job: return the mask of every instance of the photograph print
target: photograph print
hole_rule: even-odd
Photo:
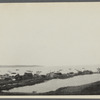
[[[56,96],[63,95],[100,95],[100,12],[100,3],[85,3],[87,2],[81,3],[69,3],[64,3],[1,3],[0,6],[0,96],[22,95],[39,96],[44,95],[42,96],[51,95],[49,96],[58,95]]]

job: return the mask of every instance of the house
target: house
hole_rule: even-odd
[[[88,70],[84,70],[83,73],[84,74],[92,74],[93,72]]]
[[[23,74],[22,79],[28,79],[33,78],[33,74],[31,73],[24,73],[24,76]]]
[[[10,74],[3,74],[5,75],[0,75],[0,79],[3,79],[11,77],[8,75]]]
[[[54,78],[55,74],[54,72],[51,72],[46,75],[46,76],[50,78]]]
[[[46,76],[50,78],[56,78],[62,75],[62,73],[58,72],[60,73],[51,72],[46,75]]]
[[[18,81],[22,80],[22,76],[18,74],[16,76],[15,74],[15,79]]]
[[[34,74],[33,77],[35,78],[37,78],[41,75],[37,74]]]

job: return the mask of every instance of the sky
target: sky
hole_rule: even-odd
[[[87,65],[100,64],[100,4],[99,2],[97,3],[40,3],[34,3],[32,4],[28,3],[12,4],[14,3],[8,4],[10,3],[6,4],[0,4],[0,65],[51,65],[49,66],[56,65]]]

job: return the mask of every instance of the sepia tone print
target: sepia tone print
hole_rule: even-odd
[[[12,4],[14,3],[8,4],[0,4],[0,96],[5,95],[9,96],[10,95],[33,95],[31,96],[37,95],[41,96],[42,95],[99,95],[100,93],[100,26],[100,13],[99,15],[100,7],[100,3],[32,3],[28,3]]]

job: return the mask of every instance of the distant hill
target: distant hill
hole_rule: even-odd
[[[44,66],[38,65],[0,65],[0,67],[42,67]]]

